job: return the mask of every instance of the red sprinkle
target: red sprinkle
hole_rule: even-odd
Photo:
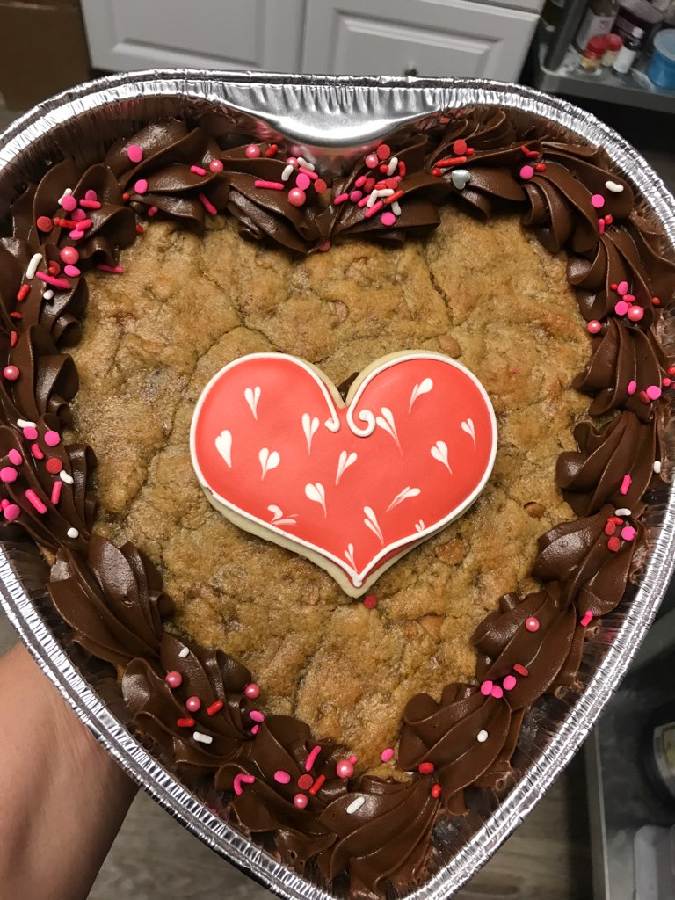
[[[47,470],[50,474],[56,475],[61,471],[63,467],[63,463],[59,458],[55,457],[51,457],[47,459],[45,466]]]
[[[224,704],[222,700],[216,700],[211,705],[207,707],[206,711],[208,716],[212,716],[218,713],[223,708]]]
[[[314,182],[314,190],[319,194],[324,192],[327,188],[327,183],[321,178],[317,178]]]
[[[534,158],[538,157],[541,153],[537,150],[531,149],[525,145],[521,145],[520,150],[526,157],[530,158]]]
[[[284,191],[286,186],[282,182],[278,182],[261,179],[255,179],[254,184],[255,187],[267,189],[280,191]]]
[[[20,373],[19,368],[13,365],[9,365],[3,368],[3,376],[7,381],[14,382],[18,380]]]
[[[87,209],[97,209],[101,208],[101,204],[98,200],[90,199],[81,199],[80,202],[80,207]]]
[[[620,550],[621,544],[620,540],[617,536],[613,536],[608,539],[607,545],[608,549],[612,552],[617,552]]]
[[[113,266],[106,264],[98,264],[96,268],[100,271],[112,274],[121,274],[125,271],[122,265]]]
[[[10,347],[15,347],[17,343],[18,339],[18,335],[17,331],[11,329],[10,334]]]
[[[17,301],[20,302],[24,301],[30,292],[30,285],[26,284],[22,284],[17,293]]]
[[[436,167],[441,169],[444,168],[452,167],[456,165],[464,164],[468,161],[468,157],[465,155],[457,155],[459,156],[445,158],[436,162]]]
[[[608,536],[610,536],[614,534],[616,530],[616,524],[611,520],[613,519],[608,519],[605,525],[604,529],[604,533]]]
[[[386,206],[401,199],[404,195],[404,191],[400,190],[385,198],[383,198],[382,202],[383,206]]]
[[[35,459],[40,460],[44,459],[44,454],[41,449],[37,443],[31,445],[31,451],[32,455]]]
[[[540,622],[537,618],[533,616],[526,617],[525,624],[526,630],[533,633],[538,631],[540,627]]]
[[[52,230],[53,224],[51,219],[44,215],[42,215],[37,218],[36,223],[38,230],[44,233],[48,233]]]
[[[441,795],[442,789],[441,785],[436,783],[432,786],[431,791],[431,795],[434,799],[438,799]]]
[[[432,762],[423,762],[418,765],[418,771],[422,774],[426,775],[427,774],[432,774],[436,768]]]
[[[405,176],[407,172],[407,168],[405,162],[401,160],[399,160],[398,165],[398,173],[401,177],[405,177]]]
[[[217,215],[217,209],[206,196],[202,193],[199,194],[199,199],[202,204],[206,210],[210,215]]]
[[[462,139],[458,139],[453,142],[453,153],[457,156],[466,155],[468,149],[468,145],[466,141]]]
[[[528,669],[520,663],[513,664],[513,669],[515,672],[523,677],[527,677],[529,674]]]
[[[373,594],[367,594],[363,601],[364,606],[368,609],[374,609],[377,605],[377,596]]]
[[[278,150],[278,145],[275,143],[271,143],[265,151],[265,157],[273,157],[277,154]]]
[[[657,307],[661,305],[661,301],[659,297],[654,295],[651,299],[651,301],[652,305],[657,306]]]
[[[536,172],[541,172],[546,171],[547,165],[543,162],[537,162],[533,167]]]
[[[307,773],[303,773],[298,779],[298,785],[301,790],[308,790],[312,787],[314,780],[313,776]]]
[[[140,223],[137,223],[135,227],[136,233],[137,235],[141,235],[144,234],[145,229],[143,227]]]
[[[195,720],[189,717],[184,717],[177,720],[177,726],[180,728],[192,728],[195,724]]]
[[[311,787],[308,791],[310,795],[315,796],[323,785],[326,779],[326,775],[320,774],[316,779]]]

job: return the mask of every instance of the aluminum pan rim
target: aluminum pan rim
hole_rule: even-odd
[[[51,130],[82,113],[83,106],[91,110],[110,102],[111,92],[118,101],[178,95],[254,113],[278,124],[282,107],[285,126],[297,138],[316,139],[312,116],[369,114],[371,124],[364,137],[371,140],[391,126],[392,120],[412,118],[447,107],[482,104],[516,107],[549,118],[593,143],[602,144],[658,216],[671,243],[675,247],[675,200],[641,155],[613,130],[568,102],[526,87],[480,79],[304,76],[181,69],[145,71],[103,78],[65,91],[30,110],[0,135],[0,175],[22,153]],[[0,602],[38,664],[82,720],[133,779],[207,845],[239,867],[249,870],[270,889],[285,897],[327,900],[332,897],[278,862],[228,826],[153,759],[102,702],[55,639],[20,580],[14,563],[0,546]],[[456,891],[482,866],[529,812],[584,740],[626,669],[657,610],[675,566],[675,487],[671,487],[667,510],[639,588],[599,667],[552,737],[544,754],[534,761],[499,807],[450,861],[425,884],[406,896],[413,900],[441,900]],[[382,111],[384,124],[371,118]]]

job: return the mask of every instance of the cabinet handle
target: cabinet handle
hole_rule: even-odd
[[[416,66],[412,66],[405,69],[403,74],[406,76],[417,76],[418,74],[418,70]]]

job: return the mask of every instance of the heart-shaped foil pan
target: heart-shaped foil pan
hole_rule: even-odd
[[[514,107],[554,120],[593,144],[601,144],[625,175],[642,194],[675,247],[675,201],[645,160],[622,138],[591,115],[563,101],[525,87],[480,80],[290,76],[191,70],[150,71],[103,78],[53,97],[17,120],[0,138],[0,213],[4,213],[23,182],[29,181],[54,148],[77,155],[79,146],[97,147],[117,136],[121,124],[228,107],[250,132],[252,124],[261,138],[284,134],[318,157],[322,168],[337,171],[397,124],[435,113],[444,108],[480,104]],[[583,741],[621,679],[657,609],[675,565],[675,491],[669,491],[654,505],[648,558],[638,591],[632,588],[616,610],[602,619],[597,634],[587,641],[580,673],[583,693],[564,700],[550,698],[529,711],[514,761],[518,780],[508,795],[498,803],[485,803],[483,816],[473,813],[433,839],[445,862],[427,883],[407,896],[420,900],[442,899],[454,893],[496,850],[540,798]],[[81,670],[60,643],[61,628],[44,590],[44,564],[29,544],[0,546],[0,600],[29,650],[72,707],[132,778],[207,845],[283,897],[317,900],[332,896],[279,863],[224,822],[153,759],[125,727],[119,695],[91,668]],[[666,343],[674,343],[675,329],[672,317],[666,324]],[[671,452],[675,436],[671,426],[669,440]]]

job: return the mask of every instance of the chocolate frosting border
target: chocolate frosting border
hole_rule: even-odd
[[[33,529],[33,533],[35,533],[35,530],[39,527],[37,526],[39,525],[34,522],[29,523],[31,524]],[[38,379],[39,381],[44,382],[45,380],[43,377],[42,379]],[[47,379],[47,381],[49,381],[51,377],[51,373],[48,374],[50,374],[50,378]],[[43,405],[45,401],[41,401],[41,402]],[[37,517],[33,516],[32,518],[34,519]],[[35,536],[38,537],[37,533]],[[571,668],[573,669],[574,667],[572,666]],[[583,570],[583,566],[582,564],[582,568]],[[573,642],[574,644],[574,640],[573,638]],[[37,396],[37,395],[38,394],[34,395]],[[586,238],[585,240],[587,240]],[[554,530],[555,532],[555,529]],[[564,666],[563,667],[564,669]]]

